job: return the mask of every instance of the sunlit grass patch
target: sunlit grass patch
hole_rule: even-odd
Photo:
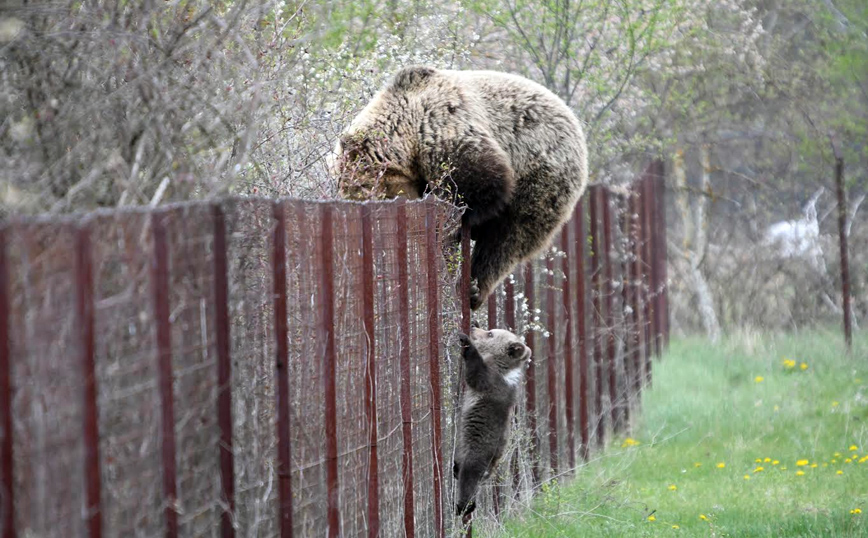
[[[592,462],[581,468],[573,481],[552,490],[524,514],[505,523],[504,536],[698,536],[868,536],[868,525],[861,513],[868,503],[868,386],[854,379],[868,379],[868,341],[864,335],[856,341],[853,355],[844,355],[837,332],[819,333],[754,340],[748,348],[734,338],[714,348],[700,340],[674,341],[666,358],[655,363],[654,386],[643,395],[643,407],[629,438],[614,440],[605,452],[592,455]]]

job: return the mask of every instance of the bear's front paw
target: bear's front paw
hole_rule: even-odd
[[[482,305],[483,299],[479,286],[478,281],[475,279],[471,281],[469,293],[470,301],[470,306],[471,310],[476,310]]]
[[[466,517],[473,513],[476,507],[475,501],[471,500],[466,503],[466,505],[462,505],[461,503],[456,503],[456,516],[462,516],[462,515]]]

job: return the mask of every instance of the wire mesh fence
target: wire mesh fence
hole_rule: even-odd
[[[434,199],[360,204],[293,200],[229,199],[218,202],[181,204],[155,210],[116,210],[76,217],[11,220],[0,227],[0,527],[3,536],[441,536],[468,531],[453,514],[452,456],[461,384],[456,332],[468,329],[469,236],[459,243],[460,211]],[[618,192],[593,186],[545,254],[511,274],[476,315],[483,321],[524,335],[533,352],[505,461],[478,494],[477,529],[495,529],[508,512],[527,503],[541,483],[569,475],[594,449],[627,429],[649,376],[652,352],[659,353],[668,335],[662,168],[654,162],[635,184]]]

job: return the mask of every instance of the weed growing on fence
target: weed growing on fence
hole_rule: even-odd
[[[556,536],[670,536],[676,533],[692,536],[865,536],[868,524],[862,513],[868,505],[868,424],[868,366],[863,359],[868,351],[868,334],[855,339],[853,355],[845,356],[838,332],[817,332],[795,336],[765,337],[748,341],[735,337],[713,348],[701,340],[674,341],[668,355],[655,364],[654,387],[645,394],[640,422],[629,435],[638,445],[619,438],[577,473],[575,481],[556,488],[557,494],[543,494],[524,515],[505,524],[505,535],[529,537]]]

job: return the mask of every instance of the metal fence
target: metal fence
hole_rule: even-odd
[[[0,227],[0,528],[3,536],[437,536],[464,531],[452,515],[451,459],[461,374],[455,332],[469,329],[469,236],[453,245],[461,215],[450,205],[435,201],[366,203],[233,199],[212,203],[188,203],[152,210],[117,210],[78,217],[13,220]],[[662,168],[655,162],[627,192],[592,187],[546,254],[508,278],[491,297],[482,322],[524,333],[534,352],[509,454],[497,477],[480,490],[476,526],[494,525],[508,511],[528,500],[541,482],[568,472],[608,435],[625,429],[649,375],[652,350],[659,351],[668,336]]]

